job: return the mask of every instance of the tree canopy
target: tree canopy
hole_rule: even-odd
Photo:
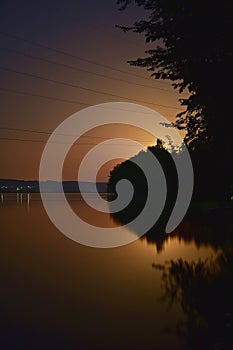
[[[233,144],[231,121],[233,108],[232,87],[232,64],[233,60],[232,25],[233,3],[229,1],[216,2],[208,0],[202,1],[190,0],[117,0],[121,10],[126,9],[131,2],[142,7],[148,14],[147,19],[138,20],[129,27],[117,26],[126,31],[132,31],[144,35],[146,41],[152,48],[146,51],[146,57],[128,61],[131,65],[146,68],[155,79],[171,80],[174,88],[180,92],[189,91],[189,97],[180,100],[181,105],[186,107],[185,111],[178,114],[173,125],[180,129],[184,129],[186,133],[184,140],[190,150],[196,150],[200,157],[204,156],[206,163],[206,167],[210,169],[210,173],[215,179],[215,186],[222,186],[224,192],[228,190],[233,178],[233,164],[232,160]]]
[[[110,173],[108,185],[108,191],[116,196],[117,195],[116,186],[119,181],[126,178],[132,185],[134,189],[134,194],[132,200],[128,206],[121,211],[113,215],[116,220],[125,224],[130,222],[138,216],[143,208],[147,200],[148,190],[148,185],[147,180],[143,171],[137,164],[138,160],[140,165],[147,160],[151,160],[151,154],[158,160],[165,176],[166,182],[166,189],[167,191],[166,202],[160,217],[156,224],[156,229],[163,233],[165,232],[165,228],[176,200],[178,189],[178,178],[176,169],[170,152],[166,148],[163,141],[157,138],[157,145],[148,147],[146,151],[142,151],[129,159],[115,166],[113,170]],[[173,156],[178,158],[181,154],[178,152],[173,154]],[[134,230],[138,229],[134,225]]]
[[[146,68],[156,79],[167,79],[172,81],[174,88],[181,92],[186,88],[190,94],[188,98],[180,100],[182,105],[186,107],[186,111],[178,114],[175,126],[186,131],[186,136],[185,140],[190,147],[194,148],[201,143],[206,141],[216,143],[223,140],[223,135],[219,135],[222,131],[224,135],[224,142],[232,146],[231,133],[227,132],[232,110],[232,88],[229,84],[232,76],[232,40],[231,36],[232,28],[232,2],[228,1],[221,2],[189,0],[117,0],[123,10],[132,2],[134,2],[148,11],[148,19],[135,22],[131,27],[120,26],[125,31],[131,31],[144,34],[147,43],[152,43],[155,47],[146,51],[147,57],[129,61],[131,65]]]

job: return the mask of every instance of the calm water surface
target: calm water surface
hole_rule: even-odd
[[[50,221],[44,209],[38,194],[32,194],[29,204],[24,194],[23,202],[16,201],[16,195],[8,194],[0,204],[1,242],[1,308],[0,317],[2,334],[1,339],[2,349],[65,349],[120,349],[124,350],[131,349],[187,349],[183,337],[177,335],[177,325],[185,320],[180,304],[175,303],[172,308],[160,300],[163,293],[161,282],[161,271],[153,267],[153,264],[163,264],[167,260],[180,258],[197,261],[216,254],[217,250],[209,244],[196,244],[193,239],[188,241],[173,235],[163,242],[158,252],[156,246],[145,239],[139,239],[132,243],[119,248],[103,249],[89,248],[72,241],[59,232]],[[90,212],[78,195],[69,196],[71,207],[84,219],[92,218],[92,222],[101,226],[112,227],[116,224],[109,215]],[[56,198],[51,195],[54,205],[63,205]],[[97,200],[93,195],[93,201]]]

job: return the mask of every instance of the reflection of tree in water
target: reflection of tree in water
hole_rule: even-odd
[[[221,208],[221,206],[208,203],[210,204],[193,204],[190,208],[186,216],[181,223],[171,234],[167,235],[164,230],[168,219],[168,214],[165,210],[159,219],[151,229],[139,239],[145,240],[150,244],[154,244],[158,253],[164,249],[164,245],[168,239],[178,238],[181,241],[187,243],[194,242],[197,247],[204,246],[202,245],[209,246],[216,250],[222,248],[230,243],[233,244],[233,206],[229,204],[228,207]],[[132,230],[136,235],[138,234],[137,227],[129,222],[132,217],[131,212],[136,212],[134,207],[138,208],[137,202],[135,201],[130,206],[121,212],[111,214],[113,219],[118,223],[123,224],[128,224],[128,228]]]
[[[186,317],[186,322],[178,327],[178,331],[186,337],[189,348],[194,349],[212,349],[225,350],[233,348],[233,240],[233,231],[232,208],[211,208],[204,207],[202,210],[190,211],[186,218],[171,235],[187,243],[193,241],[197,247],[205,246],[209,245],[218,252],[217,257],[204,260],[206,261],[191,262],[180,259],[176,261],[172,260],[163,265],[153,265],[162,271],[162,285],[164,292],[162,299],[167,302],[170,307],[175,301],[180,304]]]
[[[177,300],[180,304],[186,317],[186,322],[179,325],[178,330],[179,333],[186,336],[188,346],[192,349],[233,349],[233,249],[227,249],[227,251],[220,253],[215,259],[211,258],[196,263],[183,260],[173,261],[172,260],[164,265],[152,265],[162,271],[162,285],[164,292],[161,300],[166,301],[170,307]]]
[[[127,179],[132,185],[134,189],[134,194],[132,200],[127,207],[116,213],[112,214],[112,218],[118,223],[127,225],[129,229],[139,235],[140,228],[136,226],[134,219],[138,217],[146,204],[148,192],[148,185],[144,173],[133,161],[140,160],[142,164],[148,158],[151,153],[159,162],[166,178],[166,185],[167,189],[165,205],[159,218],[152,228],[143,237],[149,243],[155,244],[158,252],[162,250],[168,237],[165,233],[166,226],[170,217],[176,201],[178,190],[178,178],[176,169],[171,155],[179,161],[182,157],[183,150],[182,147],[177,151],[172,143],[169,146],[171,153],[166,149],[162,140],[157,139],[157,144],[154,146],[119,164],[111,171],[108,184],[108,190],[113,199],[117,196],[116,187],[117,183],[123,179]],[[204,181],[201,177],[195,175],[194,191],[194,195],[191,206],[184,220],[172,234],[172,236],[178,237],[186,242],[189,241],[195,241],[196,245],[204,244],[210,244],[215,248],[222,244],[225,240],[233,221],[232,214],[233,205],[230,200],[222,202],[221,196],[217,196],[217,188],[216,184],[210,188],[205,184],[211,181],[212,175],[210,173]],[[196,162],[200,165],[196,167],[196,175],[199,173],[199,167],[203,168],[205,164]],[[193,161],[198,161],[199,157],[196,153],[192,155]],[[155,193],[155,208],[158,206]],[[212,202],[214,196],[219,203]],[[111,209],[111,201],[108,203]]]
[[[233,222],[232,218],[233,214],[232,205],[224,208],[213,204],[205,205],[199,203],[197,206],[193,205],[183,221],[170,235],[164,233],[161,221],[142,237],[140,239],[145,240],[149,243],[155,245],[158,253],[165,248],[164,244],[168,239],[177,238],[187,243],[194,242],[197,247],[206,246],[211,246],[217,253],[217,257],[204,260],[206,261],[191,262],[180,259],[176,261],[172,260],[163,265],[152,265],[161,271],[162,275],[161,280],[164,293],[161,298],[162,302],[167,302],[170,307],[176,302],[180,304],[185,315],[185,322],[177,324],[176,330],[180,336],[185,337],[188,349],[223,350],[233,349]],[[128,213],[126,212],[114,215],[114,219],[119,222],[127,222]],[[136,226],[131,228],[137,234]]]

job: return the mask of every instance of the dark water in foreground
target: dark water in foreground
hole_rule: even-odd
[[[127,350],[136,349],[157,349],[161,350],[198,348],[203,349],[231,349],[231,336],[233,331],[232,304],[232,234],[218,228],[220,238],[216,238],[216,231],[206,223],[198,222],[191,224],[187,222],[173,234],[163,239],[141,239],[122,247],[107,249],[90,248],[71,241],[57,230],[50,221],[37,194],[33,194],[28,204],[25,196],[22,203],[16,201],[16,195],[11,194],[0,203],[1,244],[0,331],[1,331],[0,348],[5,350],[10,349],[60,349],[68,350],[111,349]],[[93,223],[112,228],[116,224],[109,215],[90,213],[78,195],[70,195],[71,207],[85,219],[91,216]],[[172,259],[173,264],[164,263]],[[205,259],[212,256],[212,260]]]

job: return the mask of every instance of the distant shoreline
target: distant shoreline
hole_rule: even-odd
[[[39,192],[48,193],[62,193],[62,191],[66,193],[80,193],[80,186],[82,191],[82,192],[91,193],[95,193],[97,187],[98,192],[107,193],[107,183],[103,182],[92,183],[92,182],[65,181],[61,183],[57,181],[52,181],[50,180],[39,183],[40,182],[36,180],[32,180],[26,181],[28,180],[6,179],[0,179],[0,193],[41,193]],[[63,189],[61,190],[61,184]]]

